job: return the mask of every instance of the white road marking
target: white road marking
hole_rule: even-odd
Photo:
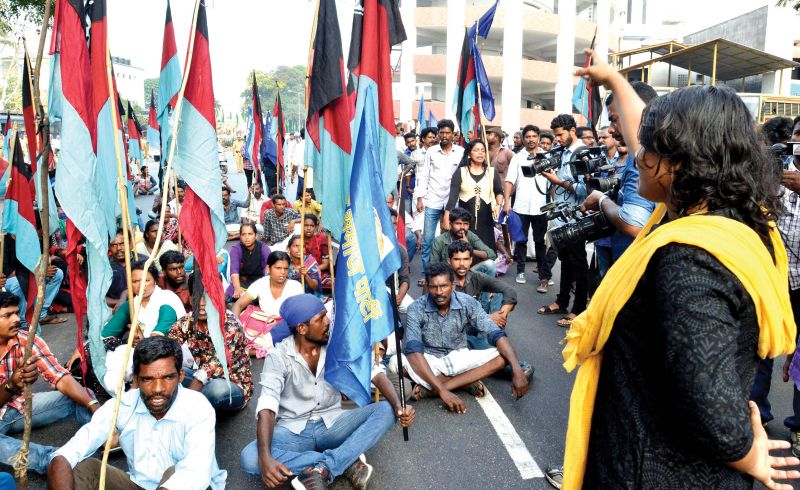
[[[521,477],[525,480],[533,478],[543,478],[544,474],[528,450],[521,438],[500,406],[493,397],[488,388],[485,388],[485,393],[484,397],[476,398],[477,402],[481,406],[500,439],[520,473]]]

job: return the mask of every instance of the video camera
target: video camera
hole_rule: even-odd
[[[527,158],[528,164],[520,167],[524,177],[531,178],[543,172],[549,172],[558,169],[562,164],[562,154],[566,148],[562,146],[554,146],[549,152],[529,154]]]
[[[609,236],[613,233],[614,229],[603,212],[581,212],[578,207],[564,202],[551,203],[541,208],[541,212],[547,213],[547,220],[560,219],[566,224],[548,231],[551,242],[556,248],[581,243],[590,242]],[[600,146],[578,148],[569,162],[571,172],[576,182],[582,175],[585,179],[587,188],[589,192],[597,190],[614,199],[619,189],[620,179],[613,174],[615,169],[607,160],[605,147]]]
[[[770,147],[771,152],[776,162],[781,169],[787,169],[788,165],[787,162],[791,156],[798,157],[800,158],[800,142],[789,142],[787,143],[776,143]]]

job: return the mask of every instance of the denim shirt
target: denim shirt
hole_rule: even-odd
[[[638,192],[639,172],[633,155],[629,153],[623,169],[620,173],[620,189],[615,202],[620,206],[619,215],[620,219],[631,226],[642,227],[646,224],[655,208],[655,204],[641,197]],[[633,238],[619,230],[615,230],[611,237],[612,257],[612,263],[620,257],[632,242]]]
[[[578,139],[578,143],[573,143],[573,145],[562,153],[562,164],[557,170],[556,174],[563,182],[571,182],[574,187],[572,192],[560,187],[555,187],[555,198],[556,202],[566,202],[577,207],[587,198],[587,188],[584,180],[584,176],[579,176],[577,183],[572,174],[571,168],[568,164],[572,157],[575,150],[581,146]],[[566,223],[561,219],[557,219],[552,221],[554,226],[560,226]]]
[[[466,294],[453,291],[449,311],[444,315],[440,314],[438,307],[427,294],[420,297],[408,307],[405,337],[405,354],[418,353],[428,354],[441,358],[453,351],[467,348],[467,331],[471,329],[486,334],[491,345],[496,345],[497,340],[507,335],[489,317],[478,301]]]

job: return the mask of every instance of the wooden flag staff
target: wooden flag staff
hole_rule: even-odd
[[[107,463],[119,411],[121,396],[124,386],[124,380],[126,369],[122,369],[117,385],[114,409],[108,435],[104,449],[100,473],[100,479],[99,486],[100,490],[105,490]],[[181,87],[176,104],[175,112],[180,116],[184,100],[185,92],[192,61],[194,44],[195,44],[197,18],[201,0],[195,0],[186,65]],[[169,149],[169,157],[165,171],[166,176],[171,174],[177,139],[178,127],[181,120],[178,116],[172,129],[172,143]],[[144,292],[146,281],[140,281],[139,291],[134,301],[135,305],[130,324],[138,326],[138,319],[141,307],[141,298]],[[165,220],[167,206],[165,202],[161,207],[157,234],[153,249],[156,250],[160,248]],[[124,358],[123,366],[127,366],[133,347],[133,341],[136,336],[132,332],[127,343]],[[154,262],[156,257],[154,253],[147,260],[143,270],[147,270]],[[111,72],[109,63],[107,75],[110,81]]]
[[[35,276],[37,287],[37,296],[32,319],[29,325],[27,338],[22,361],[20,365],[24,366],[30,359],[39,323],[39,318],[43,308],[46,273],[49,263],[49,197],[47,189],[49,175],[45,169],[41,169],[40,176],[41,202],[37,203],[39,208],[42,232],[42,254],[36,265]],[[48,119],[41,104],[39,88],[40,69],[48,23],[51,12],[51,0],[46,0],[45,9],[37,56],[36,69],[33,73],[33,84],[31,88],[33,97],[34,115],[37,107],[41,116],[38,125],[37,132],[41,134],[43,147],[42,158],[43,166],[49,160],[50,146]],[[22,444],[19,451],[11,460],[17,480],[17,489],[27,490],[27,479],[28,457],[32,423],[32,393],[30,384],[24,384],[24,423]],[[30,155],[31,163],[35,161],[37,155]],[[36,134],[27,136],[36,138]],[[30,74],[30,65],[27,68]],[[13,165],[13,152],[11,157]]]

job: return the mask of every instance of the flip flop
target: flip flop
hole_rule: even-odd
[[[553,309],[549,303],[548,305],[544,305],[540,307],[537,311],[538,314],[545,315],[562,314],[566,314],[567,311],[559,307],[560,308]]]
[[[419,401],[424,398],[428,398],[432,392],[423,386],[418,384],[416,384],[412,389],[412,399],[415,401]]]
[[[59,324],[67,322],[67,318],[55,316],[53,315],[48,315],[44,318],[40,320],[40,324],[44,324],[48,325],[53,324]]]
[[[479,398],[485,396],[485,387],[481,381],[477,381],[470,384],[467,389],[470,395]]]
[[[570,328],[574,320],[574,318],[567,317],[565,316],[560,319],[556,322],[557,326],[564,328]]]

